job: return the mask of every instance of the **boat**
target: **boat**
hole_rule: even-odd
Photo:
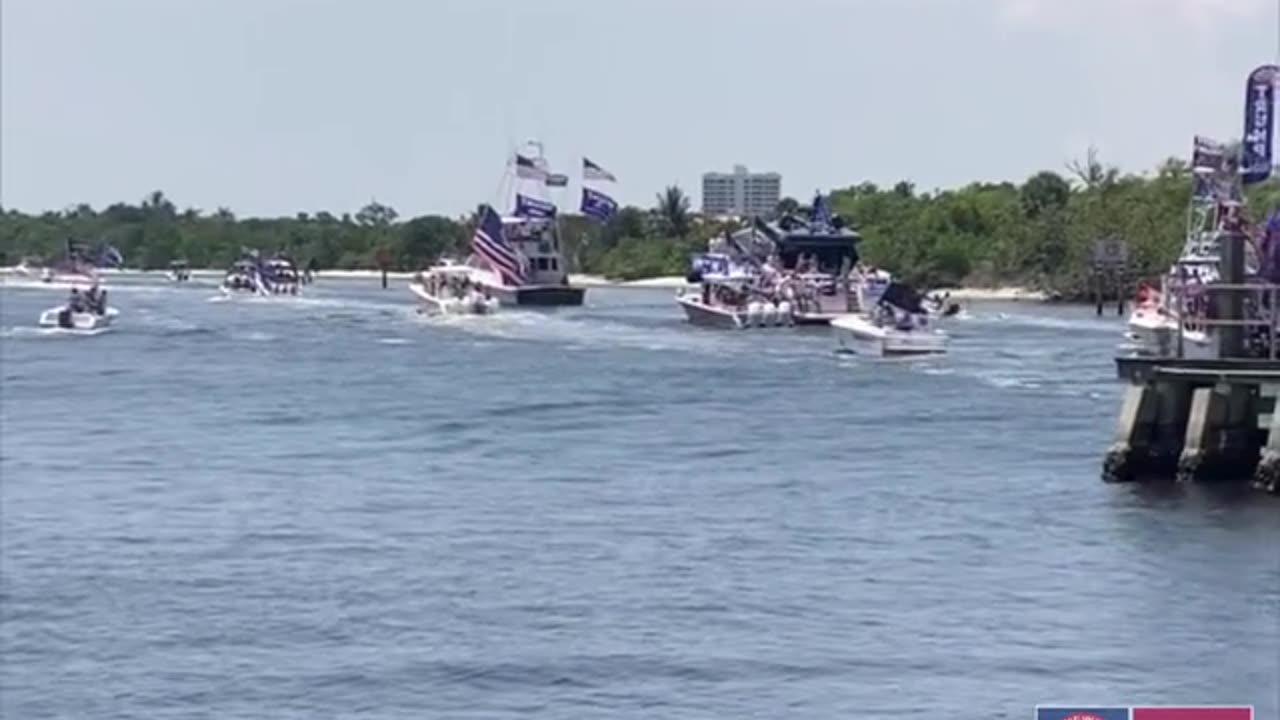
[[[220,287],[221,292],[227,296],[242,296],[269,295],[269,292],[263,283],[259,270],[260,266],[257,260],[252,257],[243,257],[235,261],[226,272]]]
[[[803,326],[827,325],[835,318],[857,309],[856,300],[849,295],[849,273],[859,262],[857,247],[862,237],[845,220],[831,211],[828,198],[817,192],[808,215],[786,214],[775,220],[754,219],[750,226],[710,241],[711,255],[726,253],[749,262],[760,269],[763,282],[773,287],[792,307],[792,323]],[[688,278],[695,283],[700,275],[698,268],[704,256],[694,256]]]
[[[83,243],[68,238],[65,244],[64,256],[62,260],[40,270],[41,282],[50,283],[56,282],[90,286],[102,283],[98,270],[106,268],[119,268],[123,263],[123,255],[111,245],[101,244],[92,249]]]
[[[191,275],[188,263],[184,260],[176,260],[170,263],[166,276],[171,282],[186,282],[190,280]]]
[[[448,259],[442,259],[430,268],[417,274],[409,284],[409,289],[420,301],[419,312],[434,314],[457,314],[484,315],[496,313],[500,303],[473,279],[477,269]]]
[[[274,295],[298,295],[300,290],[302,276],[292,258],[282,253],[278,253],[262,264],[259,270],[259,275],[267,292]]]
[[[229,268],[220,287],[221,292],[227,296],[264,296],[287,295],[295,296],[299,294],[300,276],[295,263],[286,255],[278,254],[263,262],[256,251],[247,251]]]
[[[471,279],[503,305],[518,306],[581,306],[585,300],[585,288],[571,285],[561,246],[556,205],[544,196],[548,187],[564,187],[568,178],[550,172],[540,142],[530,142],[513,154],[504,179],[502,196],[514,196],[514,209],[508,217],[493,211],[498,222],[488,222],[488,213],[482,209],[472,241],[473,253],[466,262],[475,270]]]
[[[65,330],[92,331],[103,329],[109,326],[118,314],[117,309],[106,304],[106,290],[98,291],[95,286],[82,296],[73,290],[73,298],[63,305],[46,310],[40,315],[39,326],[46,328],[56,328]]]
[[[1202,136],[1193,139],[1192,182],[1184,243],[1178,258],[1154,287],[1144,283],[1140,284],[1132,313],[1127,321],[1125,335],[1130,350],[1141,356],[1172,356],[1176,351],[1178,335],[1182,335],[1184,356],[1190,358],[1216,358],[1218,353],[1215,337],[1199,324],[1208,309],[1196,288],[1220,280],[1220,237],[1226,230],[1243,222],[1244,198],[1240,177],[1238,152],[1222,143]],[[1246,252],[1246,277],[1256,277],[1259,265],[1256,253]]]
[[[676,302],[683,309],[690,324],[698,326],[727,329],[740,329],[793,326],[796,321],[793,305],[752,270],[736,265],[729,255],[710,253],[698,257],[699,266],[703,269],[698,273],[699,290],[680,289],[676,296]]]
[[[892,281],[882,292],[875,306],[866,308],[862,312],[844,314],[830,322],[840,351],[875,357],[913,356],[946,354],[949,339],[946,333],[934,326],[919,294],[913,288]]]
[[[14,273],[25,277],[42,278],[45,274],[50,272],[49,269],[41,258],[33,256],[28,256],[22,258],[19,262],[13,269]]]
[[[522,267],[517,277],[508,276],[495,269],[491,261],[480,255],[474,255],[467,261],[473,271],[472,279],[503,305],[516,306],[581,306],[585,297],[585,288],[570,285],[561,250],[555,220],[542,218],[502,217],[500,221],[502,238],[517,254]]]

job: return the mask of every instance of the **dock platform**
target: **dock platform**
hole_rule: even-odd
[[[1280,284],[1244,282],[1243,235],[1234,232],[1223,237],[1222,281],[1193,286],[1180,281],[1172,289],[1179,302],[1171,312],[1178,320],[1174,338],[1160,342],[1166,357],[1124,356],[1115,358],[1117,375],[1126,385],[1114,439],[1103,460],[1102,477],[1107,482],[1125,482],[1172,476],[1180,481],[1215,481],[1248,480],[1258,489],[1280,496],[1280,416],[1275,403],[1280,391]],[[1186,326],[1192,321],[1212,336],[1213,357],[1188,358],[1184,353]],[[1209,311],[1199,314],[1191,313],[1185,299],[1189,290],[1205,299]],[[1246,303],[1263,312],[1246,313]]]

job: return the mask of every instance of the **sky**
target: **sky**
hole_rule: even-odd
[[[0,206],[32,211],[137,200],[159,188],[181,208],[229,208],[242,216],[281,216],[303,211],[354,212],[374,198],[406,216],[467,213],[481,202],[496,202],[510,152],[525,140],[540,139],[553,168],[576,177],[584,154],[618,176],[611,192],[621,203],[648,206],[666,185],[678,184],[698,203],[701,173],[741,165],[782,174],[783,193],[807,201],[813,193],[869,181],[884,185],[910,179],[921,190],[962,186],[973,181],[1020,181],[1042,168],[1060,171],[1095,145],[1102,160],[1128,171],[1147,171],[1171,155],[1187,156],[1193,134],[1229,139],[1242,133],[1245,77],[1254,66],[1277,60],[1277,0],[323,0],[0,0]],[[557,201],[576,206],[577,182]]]

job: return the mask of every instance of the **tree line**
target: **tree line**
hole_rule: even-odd
[[[1191,179],[1187,162],[1171,158],[1148,174],[1125,174],[1101,163],[1092,150],[1086,160],[1071,165],[1065,172],[1041,171],[1021,183],[974,183],[958,189],[920,192],[907,180],[886,188],[868,182],[831,192],[830,207],[862,234],[861,257],[921,287],[1024,285],[1078,297],[1085,294],[1093,241],[1110,236],[1129,242],[1131,269],[1143,277],[1161,273],[1176,256],[1184,240]],[[182,210],[158,190],[137,204],[117,203],[99,210],[85,204],[39,214],[0,209],[0,263],[10,265],[27,256],[58,259],[67,239],[111,244],[123,252],[127,266],[153,270],[181,258],[195,267],[223,267],[247,248],[287,252],[301,263],[314,262],[318,268],[415,270],[443,255],[464,255],[469,246],[470,218],[435,215],[401,218],[394,209],[373,201],[355,213],[305,212],[282,218],[238,218],[226,207],[208,213],[191,207]],[[704,250],[708,239],[738,225],[698,219],[692,211],[688,195],[673,185],[657,195],[651,208],[624,207],[606,224],[575,215],[561,215],[562,246],[571,270],[622,279],[685,274],[690,254]],[[1254,219],[1280,206],[1280,182],[1274,179],[1248,189]],[[808,207],[793,198],[783,198],[778,211],[805,212]]]

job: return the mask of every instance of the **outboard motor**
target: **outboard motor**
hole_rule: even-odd
[[[72,309],[68,306],[59,311],[57,318],[58,326],[64,329],[70,329],[74,328],[74,323],[72,317]]]
[[[958,314],[961,309],[959,303],[950,303],[945,309],[942,313],[943,317],[950,317]]]

